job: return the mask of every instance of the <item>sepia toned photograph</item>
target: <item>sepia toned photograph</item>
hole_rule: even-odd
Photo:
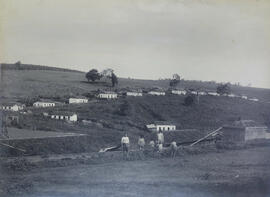
[[[0,0],[0,197],[266,197],[270,197],[270,0]]]

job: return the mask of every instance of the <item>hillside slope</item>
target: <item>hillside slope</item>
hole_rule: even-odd
[[[270,126],[270,104],[263,102],[255,102],[238,98],[219,97],[207,96],[201,96],[199,104],[195,104],[191,106],[183,106],[185,96],[168,95],[164,96],[152,96],[146,95],[140,98],[120,98],[112,101],[98,100],[91,98],[89,103],[78,105],[65,105],[53,108],[37,109],[31,109],[34,113],[25,115],[21,115],[18,127],[22,128],[54,131],[84,133],[92,136],[95,142],[93,145],[96,151],[103,147],[119,144],[119,140],[124,133],[128,131],[132,144],[136,145],[139,134],[145,134],[148,141],[152,137],[144,129],[145,124],[158,120],[170,121],[175,123],[179,129],[197,129],[204,133],[228,123],[228,124],[240,117],[243,119],[251,119],[263,124]],[[47,70],[4,70],[1,74],[1,100],[22,100],[25,98],[30,98],[43,97],[64,100],[72,96],[85,94],[98,89],[109,89],[109,84],[101,83],[87,83],[85,79],[84,73],[76,72],[66,72]],[[119,79],[119,88],[127,87],[136,88],[159,87],[168,88],[168,80],[149,80]],[[42,113],[52,111],[65,111],[76,112],[80,121],[74,124],[44,118]],[[266,101],[270,101],[270,90],[262,89],[239,87],[233,87],[234,94],[239,94],[242,92],[246,95],[256,97]],[[213,83],[190,81],[181,81],[180,86],[187,88],[197,88],[211,90],[215,91],[216,85]],[[81,120],[89,120],[84,125]]]
[[[93,90],[102,89],[110,89],[109,83],[106,84],[102,83],[87,83],[85,77],[85,73],[71,70],[67,72],[66,69],[60,70],[62,69],[46,67],[44,70],[36,68],[30,64],[31,70],[24,69],[20,70],[14,69],[0,69],[0,95],[3,97],[15,99],[29,97],[35,97],[39,96],[48,97],[61,97],[66,96],[66,97],[84,94],[88,93]],[[158,87],[166,89],[168,88],[169,80],[148,80],[128,79],[120,78],[118,88],[123,88],[127,87],[134,88],[141,88]],[[236,86],[232,86],[232,92],[239,95],[246,95],[251,98],[255,97],[263,101],[270,101],[270,89],[265,89],[255,88]],[[217,84],[213,82],[190,81],[186,80],[181,80],[179,88],[183,88],[216,91]]]

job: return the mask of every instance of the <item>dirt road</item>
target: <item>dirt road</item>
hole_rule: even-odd
[[[270,147],[258,147],[250,149],[229,151],[218,153],[212,153],[196,155],[188,155],[183,157],[158,159],[150,159],[142,161],[122,161],[102,164],[80,165],[64,167],[35,169],[27,172],[18,172],[14,173],[6,172],[1,174],[1,184],[9,183],[8,188],[9,193],[3,196],[38,197],[76,197],[93,196],[97,197],[106,196],[126,196],[130,197],[141,196],[161,196],[167,197],[171,196],[190,197],[231,197],[235,196],[240,197],[270,197]]]

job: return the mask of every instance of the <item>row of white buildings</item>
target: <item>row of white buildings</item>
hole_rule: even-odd
[[[221,96],[221,95],[215,92],[196,91],[176,90],[171,90],[171,94],[180,95],[184,95],[191,94],[205,96],[203,95],[217,96]],[[25,105],[18,103],[10,103],[6,104],[2,104],[1,109],[5,111],[19,111],[24,109]],[[58,104],[57,103],[49,100],[41,100],[43,101],[38,101],[34,103],[33,102],[33,107],[38,108],[54,107]],[[100,99],[117,99],[119,95],[115,92],[108,91],[106,92],[102,92],[97,94],[96,97]],[[69,98],[68,103],[71,104],[77,104],[88,103],[88,98],[84,97],[71,97],[73,98]],[[222,95],[232,98],[240,98],[256,102],[260,100],[256,98],[248,98],[247,96],[243,95],[242,96],[233,94],[229,94],[227,95]],[[152,90],[146,93],[149,95],[156,96],[165,96],[167,92],[160,90]],[[140,97],[144,94],[140,91],[126,91],[124,95],[132,97]]]
[[[56,111],[58,112],[48,113],[43,113],[44,116],[52,119],[58,120],[62,120],[67,121],[74,122],[78,121],[78,115],[76,113],[70,112],[60,111]]]

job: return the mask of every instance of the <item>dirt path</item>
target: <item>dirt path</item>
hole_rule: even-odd
[[[270,147],[260,147],[243,150],[227,151],[223,153],[213,153],[197,155],[190,155],[173,159],[168,158],[162,159],[151,159],[143,161],[125,161],[101,164],[83,165],[64,167],[36,169],[28,172],[21,172],[14,174],[10,174],[2,175],[2,183],[6,182],[10,183],[10,196],[41,197],[60,197],[109,196],[168,196],[195,197],[230,197],[234,196],[241,197],[270,197]],[[20,190],[20,186],[25,188]],[[16,195],[11,193],[16,191]]]

